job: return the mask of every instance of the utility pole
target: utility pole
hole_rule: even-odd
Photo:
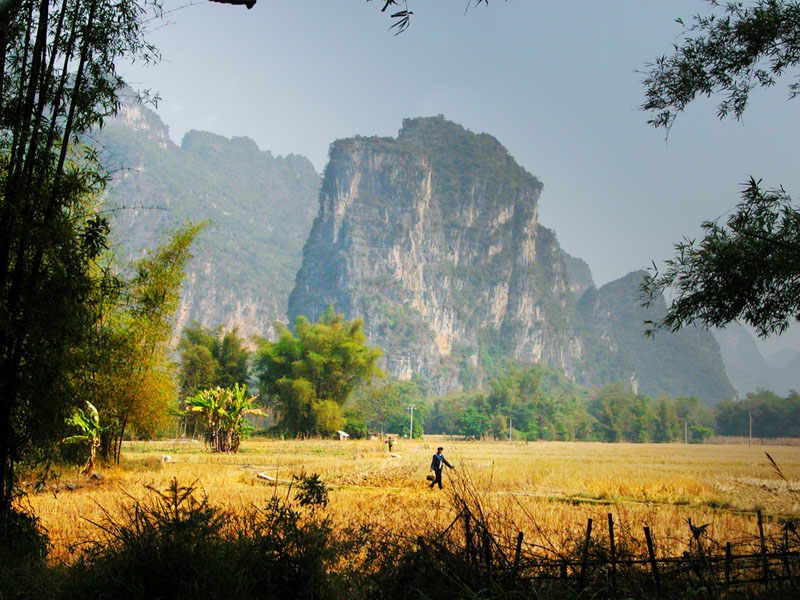
[[[688,420],[685,420],[684,424],[685,426],[685,444],[688,444]]]
[[[509,442],[513,441],[512,440],[512,418],[513,417],[509,416]]]
[[[751,448],[752,440],[752,410],[749,410],[749,427],[748,444],[748,448]]]
[[[413,440],[413,412],[415,408],[416,407],[412,404],[408,407],[411,412],[410,423],[409,440]]]

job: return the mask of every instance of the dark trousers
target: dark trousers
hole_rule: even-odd
[[[431,488],[435,487],[433,486],[438,483],[439,489],[442,489],[442,469],[434,469],[435,479],[430,485],[430,489]]]

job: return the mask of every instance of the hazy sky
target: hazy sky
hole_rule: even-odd
[[[207,130],[227,136],[250,136],[265,151],[306,155],[321,173],[331,141],[354,135],[396,136],[403,118],[441,114],[473,131],[495,135],[521,165],[544,182],[539,221],[555,230],[564,250],[588,261],[598,286],[671,256],[674,242],[698,235],[701,221],[723,217],[738,200],[742,184],[752,175],[769,187],[783,186],[794,198],[799,198],[797,102],[787,101],[789,80],[754,94],[743,122],[716,120],[714,100],[696,102],[679,118],[669,136],[646,125],[647,115],[637,109],[643,100],[640,72],[659,55],[668,53],[683,29],[674,21],[708,9],[701,0],[573,0],[566,2],[498,0],[476,7],[464,0],[407,0],[414,15],[409,31],[395,37],[388,14],[380,12],[381,0],[260,0],[252,10],[202,1],[171,12],[167,24],[154,22],[150,38],[160,48],[164,61],[153,67],[121,66],[133,86],[160,92],[159,113],[177,144],[189,129]],[[784,346],[800,350],[800,326],[761,347],[766,354]],[[167,10],[185,6],[185,2],[164,1]]]

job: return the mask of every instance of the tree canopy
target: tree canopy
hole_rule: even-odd
[[[236,385],[246,385],[249,378],[249,361],[251,353],[245,345],[245,341],[239,337],[237,327],[225,332],[222,324],[213,330],[194,323],[184,329],[179,344],[181,360],[180,373],[180,381],[181,391],[184,397],[192,396],[200,390],[218,387],[232,389]]]
[[[651,64],[644,81],[646,99],[641,108],[652,113],[650,124],[656,127],[669,128],[681,112],[698,96],[724,96],[717,106],[717,117],[722,118],[732,115],[737,119],[741,118],[746,108],[750,93],[756,87],[772,87],[779,77],[800,64],[800,2],[780,0],[761,0],[748,7],[744,2],[730,2],[723,5],[715,0],[706,0],[713,10],[707,15],[695,15],[685,31],[681,43],[675,45],[673,54],[660,57]],[[789,97],[794,98],[800,91],[800,80],[796,79],[789,86]],[[685,24],[681,18],[678,23]]]
[[[104,456],[119,461],[122,440],[128,427],[133,426],[139,435],[153,435],[165,422],[176,393],[171,355],[172,318],[177,309],[186,265],[191,256],[190,249],[195,236],[205,224],[187,225],[174,233],[156,249],[147,253],[127,269],[118,270],[131,273],[126,279],[122,274],[116,277],[117,286],[102,295],[96,300],[96,320],[90,338],[74,352],[81,359],[73,375],[77,398],[85,398],[95,404],[105,419],[114,424],[104,433],[100,450]]]
[[[642,286],[643,300],[647,306],[664,291],[675,292],[665,317],[650,324],[650,333],[661,328],[676,330],[686,325],[722,326],[736,320],[742,320],[754,327],[761,337],[781,333],[800,317],[800,212],[782,188],[763,190],[760,182],[751,176],[743,191],[741,200],[724,225],[714,222],[703,223],[704,237],[701,241],[686,240],[675,245],[676,257],[667,262],[662,274],[655,265]],[[646,99],[641,108],[651,113],[650,125],[669,129],[679,114],[698,96],[723,96],[717,107],[717,116],[740,119],[746,108],[750,93],[755,87],[772,87],[780,76],[791,73],[795,80],[789,84],[789,98],[800,95],[800,2],[780,0],[760,0],[747,7],[742,1],[723,4],[710,0],[711,14],[695,16],[671,55],[661,57],[652,64],[644,79]]]
[[[362,320],[346,321],[329,306],[328,312],[316,323],[311,323],[304,317],[297,317],[295,324],[296,335],[285,325],[278,322],[274,325],[278,333],[278,341],[263,341],[257,352],[255,371],[260,383],[261,399],[271,399],[271,404],[279,411],[281,428],[292,432],[328,434],[341,427],[343,422],[341,407],[357,386],[383,374],[376,364],[382,354],[379,349],[367,347]]]
[[[703,223],[704,237],[701,241],[687,240],[677,245],[678,256],[666,262],[666,269],[661,273],[655,266],[645,279],[646,303],[652,303],[664,290],[671,289],[675,293],[668,311],[661,321],[648,321],[651,329],[668,328],[674,331],[685,325],[697,322],[709,326],[723,326],[735,320],[741,319],[752,325],[762,337],[785,331],[793,321],[800,320],[800,214],[783,189],[762,190],[758,182],[751,179],[742,193],[743,198],[724,226],[712,221]]]

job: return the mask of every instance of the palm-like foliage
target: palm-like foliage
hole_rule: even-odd
[[[83,432],[63,439],[63,443],[78,443],[87,445],[89,451],[89,455],[83,473],[91,475],[94,470],[97,450],[100,446],[101,436],[103,432],[111,427],[111,424],[104,427],[100,425],[99,413],[96,407],[92,403],[87,401],[87,412],[77,407],[73,416],[66,419],[67,424],[77,427]]]
[[[186,400],[186,411],[191,412],[200,412],[204,417],[205,439],[207,444],[216,452],[236,452],[242,439],[246,438],[250,427],[249,422],[243,417],[248,414],[264,415],[263,411],[254,405],[258,397],[254,395],[248,395],[246,386],[236,383],[233,389],[219,388],[204,390]]]

